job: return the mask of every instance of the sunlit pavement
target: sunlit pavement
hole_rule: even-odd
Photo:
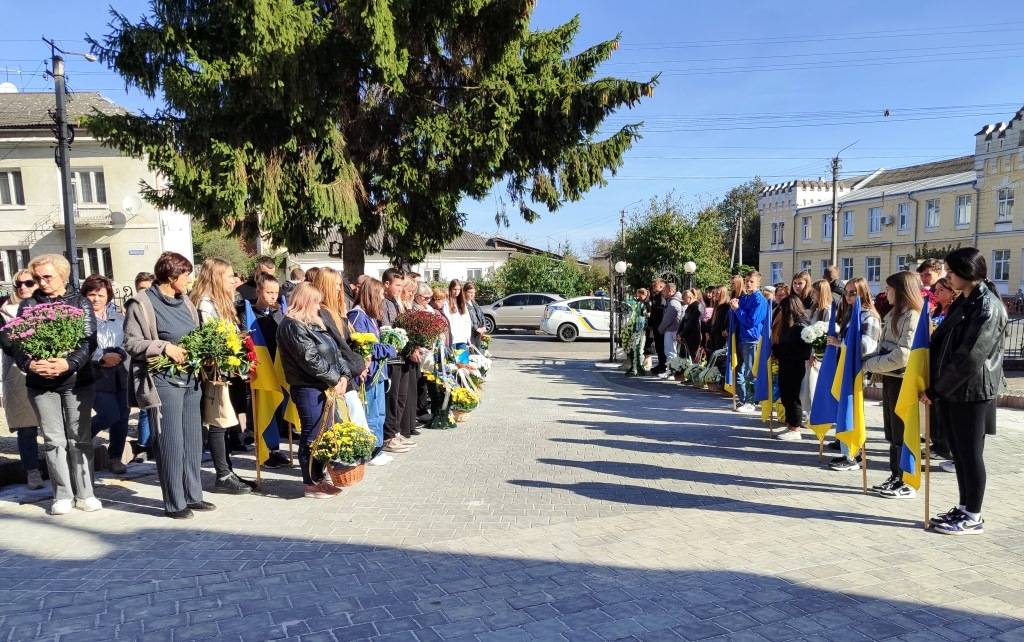
[[[819,463],[816,441],[779,442],[754,418],[734,414],[726,400],[670,382],[628,379],[593,366],[608,354],[606,342],[560,344],[542,336],[499,336],[492,347],[496,359],[483,406],[455,431],[424,431],[417,448],[385,467],[370,468],[364,482],[330,501],[304,500],[296,468],[266,474],[263,496],[207,496],[219,509],[182,523],[161,517],[159,490],[151,476],[98,488],[107,510],[49,518],[43,504],[1,504],[0,639],[309,640],[695,640],[1024,639],[1024,540],[1020,527],[1024,414],[1001,410],[999,435],[988,442],[989,481],[985,535],[959,539],[922,531],[923,499],[887,500],[862,494],[860,472],[830,472]],[[949,473],[933,474],[932,512],[954,504],[955,481]],[[872,431],[870,484],[886,477],[880,429]],[[872,404],[869,423],[880,426],[879,409]],[[251,458],[242,457],[240,469],[251,478]]]

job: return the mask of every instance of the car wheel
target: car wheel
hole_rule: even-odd
[[[497,326],[493,317],[489,316],[485,316],[485,326],[487,334],[493,334],[497,330]]]
[[[558,329],[558,338],[563,342],[573,342],[579,337],[579,331],[577,327],[570,323],[564,323]]]

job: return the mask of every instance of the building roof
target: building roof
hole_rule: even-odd
[[[960,157],[888,170],[883,170],[865,186],[866,188],[903,183],[965,172],[974,171],[974,155],[967,155]]]
[[[459,237],[445,245],[442,251],[473,252],[498,252],[506,255],[510,252],[545,255],[557,259],[564,259],[562,255],[531,246],[521,242],[499,237],[484,237],[468,231],[463,230]],[[340,256],[342,246],[343,236],[340,231],[334,231],[312,252],[323,252]],[[381,228],[371,237],[367,241],[367,255],[379,254],[383,244],[385,233]],[[582,264],[586,263],[576,260]]]
[[[51,114],[55,107],[55,98],[53,92],[33,92],[29,93],[0,93],[0,129],[20,129],[51,128],[54,123]],[[80,124],[83,117],[91,115],[96,111],[106,114],[119,114],[128,113],[125,109],[96,92],[83,92],[70,93],[67,103],[68,117],[72,123]]]
[[[839,205],[878,198],[885,196],[892,196],[973,183],[977,177],[973,169],[969,171],[930,177],[909,181],[879,185],[872,184],[860,189],[841,195],[837,200]],[[824,207],[831,208],[831,202],[821,202],[798,209],[810,209]]]
[[[986,125],[974,135],[979,136],[984,135],[986,140],[992,140],[993,136],[1000,138],[1005,137],[1006,130],[1010,127],[1013,121],[1020,121],[1024,120],[1024,107],[1021,107],[1010,121]]]

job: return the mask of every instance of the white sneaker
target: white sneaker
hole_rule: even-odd
[[[944,460],[938,464],[938,469],[944,472],[952,473],[956,473],[956,468],[954,460]]]
[[[799,429],[794,430],[790,429],[786,429],[781,432],[776,434],[775,437],[776,439],[784,441],[794,441],[802,439],[802,435]]]
[[[382,450],[380,453],[368,462],[368,465],[373,466],[381,466],[386,465],[392,462],[395,459]]]
[[[673,376],[673,373],[667,372],[667,371],[658,375],[658,378],[663,380],[669,378]]]
[[[44,488],[45,484],[40,472],[38,469],[27,472],[27,485],[29,489],[35,490]]]
[[[83,500],[76,500],[75,507],[85,512],[93,512],[101,510],[103,507],[101,502],[95,497],[90,497]]]
[[[65,515],[71,512],[73,508],[72,500],[68,499],[60,499],[54,501],[51,505],[49,512],[50,515]]]
[[[740,406],[737,411],[744,414],[754,414],[759,412],[759,409],[752,404],[748,403]]]

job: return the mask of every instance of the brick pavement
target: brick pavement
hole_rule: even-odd
[[[499,359],[483,406],[458,430],[423,434],[420,447],[389,466],[369,470],[366,481],[329,503],[303,499],[295,470],[269,474],[266,497],[210,497],[220,508],[183,524],[159,517],[159,493],[151,477],[103,486],[97,492],[109,508],[101,513],[48,518],[40,505],[0,505],[0,640],[56,639],[387,640],[863,640],[1024,639],[1024,537],[1020,529],[1020,460],[1024,439],[1021,412],[1001,411],[1001,435],[989,441],[990,484],[985,537],[947,538],[920,531],[921,500],[889,501],[859,493],[859,473],[833,473],[819,466],[815,444],[771,441],[755,419],[734,415],[718,398],[666,382],[625,380],[562,357]],[[932,497],[936,512],[952,503],[953,476],[937,472]],[[875,430],[871,480],[883,478],[881,434]],[[877,426],[878,408],[868,412]]]

